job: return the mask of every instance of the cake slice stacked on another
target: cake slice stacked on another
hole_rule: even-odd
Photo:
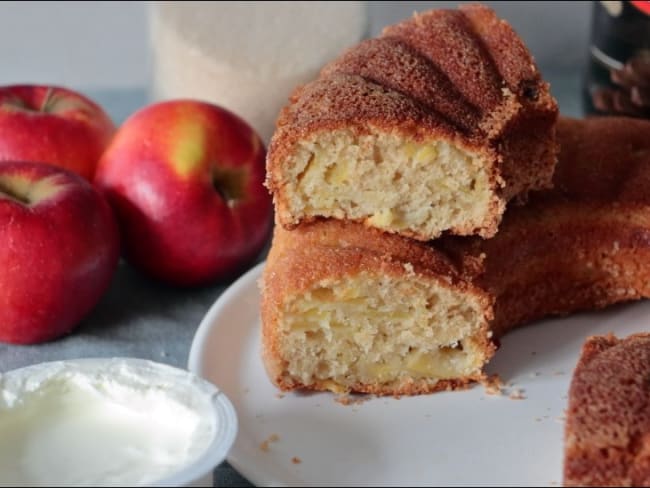
[[[560,315],[650,296],[650,122],[633,119],[602,118],[583,121],[562,119],[558,125],[558,139],[563,144],[554,178],[555,189],[532,193],[526,206],[512,206],[504,217],[498,234],[492,239],[450,236],[427,244],[373,229],[358,223],[324,220],[302,225],[289,231],[278,225],[264,274],[262,306],[264,359],[271,379],[282,389],[305,388],[319,390],[371,392],[385,394],[412,394],[459,387],[483,378],[483,368],[495,350],[491,340],[524,323],[550,315]]]
[[[424,242],[444,234],[495,236],[508,200],[525,200],[531,191],[550,187],[557,151],[555,136],[557,107],[524,44],[508,24],[484,6],[471,6],[453,10],[432,10],[385,29],[381,37],[362,42],[325,67],[317,80],[297,89],[280,115],[267,160],[267,183],[274,196],[277,223],[273,241],[262,283],[263,355],[270,377],[280,388],[367,392],[381,394],[414,394],[460,387],[483,378],[483,367],[495,351],[490,328],[495,296],[479,279],[486,259],[471,246],[459,256],[445,250],[442,241],[432,245]]]
[[[465,6],[457,10],[432,10],[385,29],[381,37],[360,43],[324,68],[318,79],[296,90],[281,114],[269,149],[267,183],[274,196],[279,223],[288,229],[320,217],[354,220],[376,228],[422,240],[434,239],[447,231],[454,234],[494,236],[507,202],[518,195],[522,200],[529,191],[549,187],[556,159],[555,128],[557,106],[523,42],[506,22],[498,19],[490,9],[480,6]]]

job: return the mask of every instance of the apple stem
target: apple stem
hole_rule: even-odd
[[[7,186],[0,182],[0,194],[3,194],[9,198],[15,201],[24,205],[29,205],[30,203],[29,199],[17,193]]]
[[[52,96],[53,91],[51,87],[49,87],[44,98],[41,106],[40,109],[41,112],[48,112],[49,108],[51,108],[47,105],[50,103]]]

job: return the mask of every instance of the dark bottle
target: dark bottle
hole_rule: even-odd
[[[586,114],[619,115],[650,118],[650,1],[604,1],[594,2],[589,57],[584,87],[584,96],[585,110]]]

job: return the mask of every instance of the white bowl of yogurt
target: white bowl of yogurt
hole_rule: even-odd
[[[212,471],[225,458],[235,439],[237,431],[237,418],[232,404],[214,385],[186,371],[150,361],[127,358],[85,359],[44,363],[0,374],[0,486],[212,486]]]

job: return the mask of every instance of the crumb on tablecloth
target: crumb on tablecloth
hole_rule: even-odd
[[[524,394],[524,390],[518,388],[514,390],[509,394],[509,398],[513,400],[522,400],[527,398]]]
[[[295,464],[300,464],[302,462],[300,458],[298,457],[293,457],[291,460],[292,463]]]
[[[261,443],[259,447],[263,452],[268,452],[270,449],[270,445],[271,443],[279,441],[279,436],[276,434],[271,434],[268,438]]]
[[[336,402],[344,406],[356,405],[360,405],[367,401],[373,397],[371,395],[359,394],[360,395],[354,394],[346,394],[344,395],[339,395],[334,398]]]
[[[504,394],[502,390],[504,385],[499,375],[495,374],[487,377],[482,380],[481,383],[485,389],[486,393],[490,395],[500,395]]]

